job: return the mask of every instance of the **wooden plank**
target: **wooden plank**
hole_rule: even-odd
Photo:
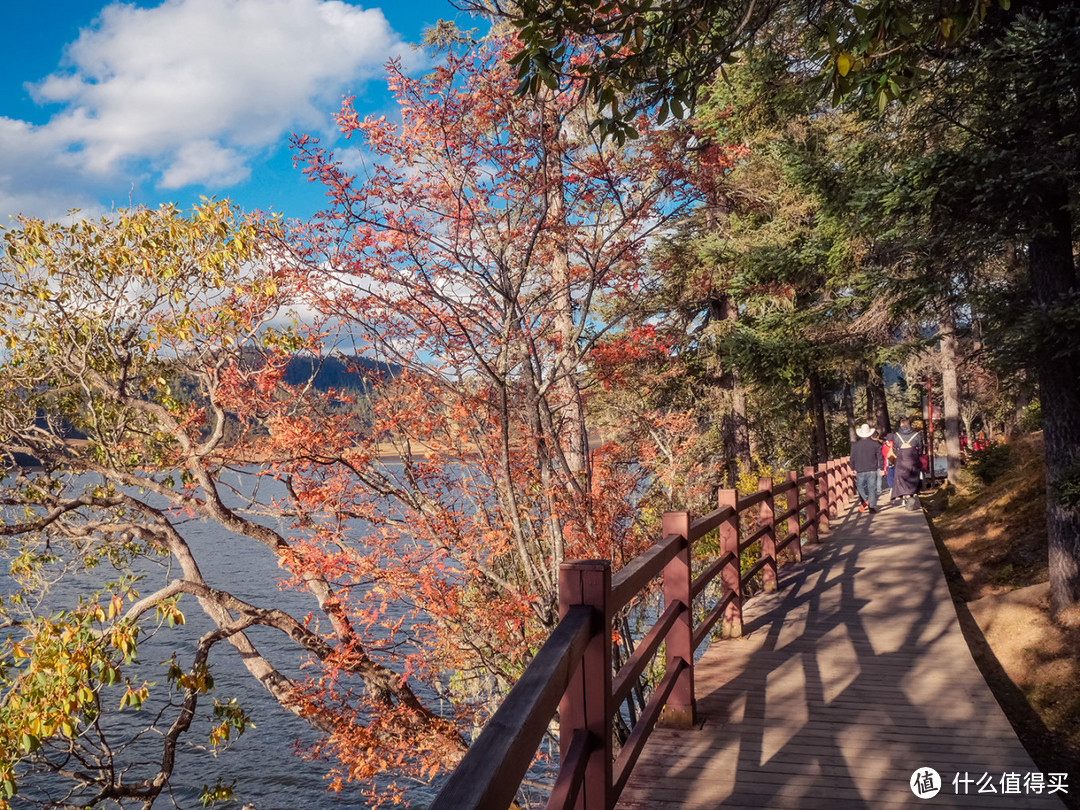
[[[740,498],[737,503],[737,511],[742,512],[765,501],[769,496],[769,492],[763,490]]]
[[[689,664],[679,659],[657,686],[654,693],[626,742],[613,768],[613,795],[617,798],[630,775],[641,752],[660,717],[661,713],[679,678],[689,668]]]
[[[699,727],[689,730],[656,730],[646,745],[616,806],[621,810],[784,807],[791,810],[930,806],[1004,808],[1059,808],[1059,799],[1046,795],[954,795],[951,780],[956,773],[991,774],[1037,772],[975,665],[960,629],[924,515],[887,506],[868,524],[842,511],[832,520],[832,531],[823,543],[804,546],[805,561],[781,569],[781,591],[756,597],[744,603],[743,637],[712,644],[695,667]],[[935,767],[946,784],[936,800],[922,803],[909,788],[911,773],[921,767]]]
[[[698,626],[694,627],[694,637],[693,644],[695,651],[708,636],[717,622],[725,613],[731,603],[735,600],[736,594],[732,592],[728,592],[710,611]]]

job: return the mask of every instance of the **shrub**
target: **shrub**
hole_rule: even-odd
[[[1037,431],[1043,429],[1043,419],[1039,400],[1034,400],[1024,408],[1022,413],[1018,421],[1018,427],[1023,431],[1028,433]]]
[[[986,449],[978,451],[972,454],[971,470],[975,477],[983,484],[988,484],[996,480],[1015,466],[1012,450],[1009,445],[993,445]]]

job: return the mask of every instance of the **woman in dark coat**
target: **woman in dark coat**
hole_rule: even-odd
[[[921,473],[921,463],[922,443],[920,434],[912,428],[908,417],[901,417],[900,428],[892,435],[893,451],[896,456],[894,479],[890,500],[900,498],[909,499],[918,492]]]

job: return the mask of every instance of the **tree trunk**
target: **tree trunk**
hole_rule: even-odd
[[[560,358],[553,370],[556,395],[552,410],[556,417],[568,471],[580,481],[582,493],[590,493],[589,476],[588,440],[583,401],[577,373],[579,362],[576,345],[578,335],[575,322],[569,266],[569,253],[565,235],[567,230],[564,182],[559,144],[560,124],[553,100],[553,92],[545,88],[538,99],[544,120],[543,133],[547,218],[545,226],[552,241],[552,306],[555,327],[562,342]]]
[[[829,449],[827,431],[824,410],[824,400],[820,375],[817,369],[812,369],[808,376],[810,410],[814,421],[813,440],[813,461],[815,465],[829,460]]]
[[[750,470],[752,465],[751,447],[748,424],[746,396],[737,370],[726,364],[725,359],[717,357],[713,360],[717,384],[721,392],[721,433],[724,459],[726,486],[734,488],[738,480],[740,470]],[[709,298],[709,318],[713,321],[737,321],[737,307],[730,295],[725,294]]]
[[[725,410],[721,420],[721,429],[724,452],[727,486],[733,488],[737,485],[739,470],[750,470],[752,465],[752,451],[747,412],[746,396],[738,370],[721,358],[717,358],[719,386],[724,394]],[[729,215],[730,205],[725,195],[714,187],[707,192],[706,198],[705,215],[707,230],[712,233],[719,232],[719,218]],[[728,321],[733,329],[738,318],[738,307],[731,294],[725,291],[718,294],[714,293],[709,300],[709,319],[715,321]]]
[[[854,411],[854,403],[851,383],[845,379],[843,390],[843,408],[848,426],[849,436],[849,441],[853,444],[857,440],[856,429],[856,421]]]
[[[874,401],[874,396],[872,388],[872,379],[873,375],[868,369],[865,373],[864,389],[865,397],[865,422],[870,425],[875,425],[876,419],[876,413]]]
[[[1011,413],[1006,413],[1005,424],[1006,434],[1010,436],[1014,434],[1019,435],[1022,422],[1026,416],[1028,407],[1032,404],[1034,394],[1029,377],[1025,376],[1021,380],[1017,390],[1014,407]],[[988,419],[984,417],[983,422],[988,423]]]
[[[869,423],[878,430],[878,436],[884,436],[892,432],[890,417],[888,411],[887,396],[882,374],[882,366],[878,365],[868,372],[867,388]]]
[[[957,342],[955,332],[955,317],[951,307],[947,305],[941,319],[940,363],[942,378],[943,411],[947,462],[947,476],[950,484],[957,486],[960,469],[960,414],[959,391],[956,357],[957,353]]]
[[[743,470],[751,470],[750,422],[746,418],[746,392],[743,388],[738,368],[728,368],[729,383],[731,394],[731,436],[736,458]],[[739,320],[739,309],[731,295],[726,295],[720,306],[720,313],[726,321],[730,321],[733,329],[734,322]]]
[[[1047,518],[1051,606],[1056,610],[1080,603],[1080,505],[1074,497],[1069,503],[1063,500],[1062,485],[1071,484],[1074,489],[1080,480],[1080,369],[1080,343],[1061,332],[1061,327],[1053,329],[1049,317],[1054,309],[1068,305],[1078,289],[1077,276],[1072,253],[1072,225],[1068,202],[1068,189],[1063,179],[1048,184],[1043,203],[1046,214],[1045,226],[1029,243],[1030,278],[1040,316],[1047,320],[1036,354],[1040,400],[1043,414],[1046,462]]]

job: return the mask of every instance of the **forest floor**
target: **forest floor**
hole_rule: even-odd
[[[974,657],[1029,753],[1044,773],[1063,772],[1070,774],[1067,806],[1080,808],[1080,612],[1054,615],[1049,610],[1045,486],[1041,432],[984,452],[963,469],[958,488],[940,488],[922,495],[962,625]]]

